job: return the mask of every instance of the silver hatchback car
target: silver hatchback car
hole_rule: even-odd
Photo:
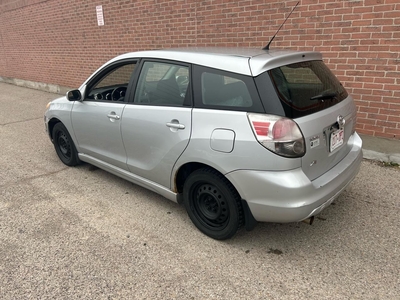
[[[249,230],[258,222],[294,222],[311,219],[336,199],[358,173],[362,158],[362,141],[355,131],[356,108],[352,98],[324,63],[320,53],[236,48],[191,48],[135,52],[119,56],[104,64],[76,90],[69,91],[66,96],[48,103],[44,118],[47,132],[61,161],[70,167],[84,161],[151,190],[173,201],[184,204],[189,216],[198,229],[214,239],[226,239],[232,237],[242,225]]]

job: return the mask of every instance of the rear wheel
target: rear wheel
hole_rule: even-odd
[[[65,165],[72,166],[79,165],[80,161],[78,157],[78,154],[73,141],[65,126],[61,123],[55,124],[52,132],[52,136],[55,149],[57,154],[60,159]]]
[[[236,233],[243,223],[243,212],[240,200],[240,196],[228,180],[219,173],[211,169],[206,168],[197,170],[189,175],[184,185],[183,194],[185,207],[191,220],[200,231],[212,238],[219,240],[229,239]]]

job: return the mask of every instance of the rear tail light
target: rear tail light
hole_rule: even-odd
[[[297,124],[291,119],[274,115],[257,114],[253,113],[248,113],[248,118],[254,133],[259,143],[266,148],[279,155],[286,157],[302,157],[305,153],[305,145],[304,138]]]

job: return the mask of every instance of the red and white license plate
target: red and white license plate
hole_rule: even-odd
[[[331,133],[330,140],[330,152],[331,152],[343,145],[344,141],[344,129],[340,129]]]

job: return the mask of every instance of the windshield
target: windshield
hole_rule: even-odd
[[[340,82],[322,61],[308,61],[282,66],[268,71],[269,74],[287,117],[294,118],[305,116],[322,110],[332,106],[347,98],[348,94]]]

